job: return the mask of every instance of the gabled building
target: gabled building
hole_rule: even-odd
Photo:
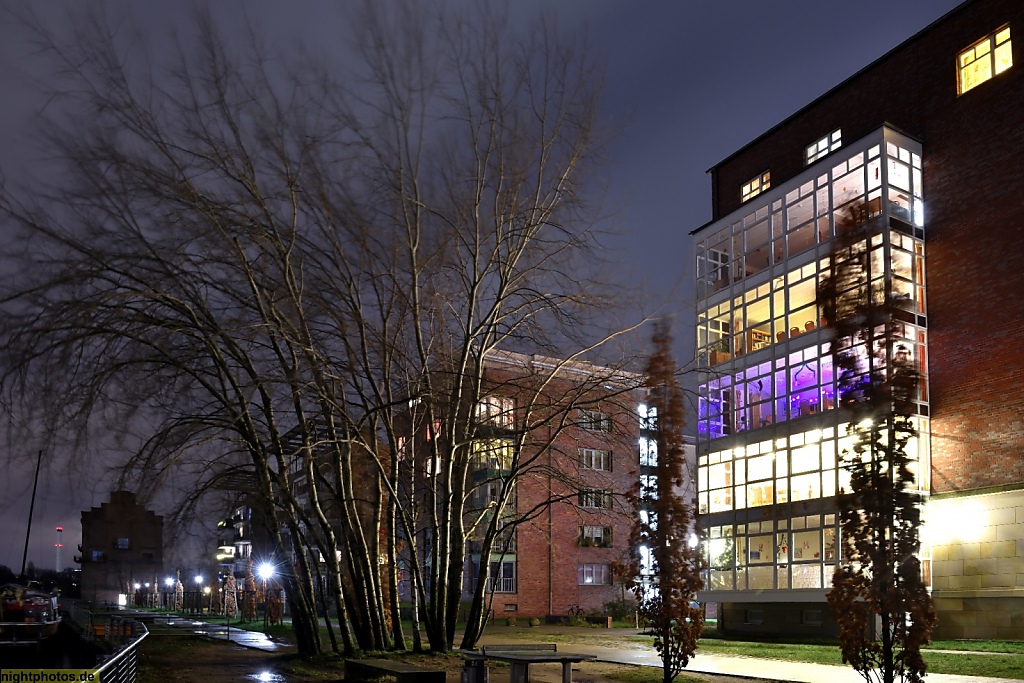
[[[1024,3],[1008,0],[970,0],[711,168],[713,221],[692,232],[697,260],[697,340],[699,364],[698,505],[710,569],[702,600],[719,605],[719,626],[727,631],[818,632],[835,627],[825,602],[841,541],[835,495],[848,483],[838,458],[849,446],[829,350],[831,332],[814,301],[838,227],[855,215],[870,223],[870,286],[903,302],[897,315],[902,342],[922,376],[915,408],[918,436],[911,444],[919,488],[926,499],[923,560],[939,616],[937,638],[1024,638],[1024,423],[1024,350],[1016,341],[1024,316],[1024,223],[1019,212],[1024,191],[1024,78],[1019,51],[1024,29]]]
[[[81,597],[98,604],[118,605],[120,596],[126,596],[135,591],[135,584],[159,582],[163,574],[163,519],[137,502],[134,493],[126,491],[113,491],[109,501],[82,513],[81,573]]]

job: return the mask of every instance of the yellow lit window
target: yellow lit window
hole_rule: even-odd
[[[1012,50],[1010,36],[1010,28],[1007,26],[986,37],[965,50],[958,55],[959,95],[964,93],[1008,69],[1012,66]]]
[[[770,188],[770,171],[766,171],[741,186],[741,201],[745,202],[755,197]]]
[[[805,152],[805,164],[809,165],[814,162],[832,152],[840,148],[842,143],[841,136],[841,129],[837,129],[828,135],[806,147]]]

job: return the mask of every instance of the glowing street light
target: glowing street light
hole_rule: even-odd
[[[268,623],[269,597],[267,590],[267,582],[275,575],[275,568],[273,563],[265,562],[260,564],[257,570],[257,574],[263,580],[264,604],[264,629],[266,633]]]
[[[258,568],[257,572],[259,577],[265,582],[274,576],[275,572],[275,568],[273,564],[268,562],[263,562]]]

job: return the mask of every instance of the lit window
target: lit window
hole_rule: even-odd
[[[834,131],[808,146],[805,151],[805,164],[809,165],[841,147],[841,128]]]
[[[657,441],[646,437],[639,438],[640,462],[640,466],[657,467]]]
[[[611,547],[612,537],[612,531],[611,527],[585,525],[580,527],[579,545],[583,546],[604,547]]]
[[[986,37],[965,50],[958,54],[959,94],[963,94],[975,87],[1008,69],[1012,66],[1012,52],[1009,27],[1007,26]]]
[[[657,408],[653,406],[649,406],[645,404],[639,404],[638,411],[640,418],[640,429],[657,430]]]
[[[115,548],[125,550],[130,549],[130,539],[121,537],[116,539]]]
[[[581,468],[586,469],[604,471],[612,471],[612,451],[586,448],[579,448],[579,462]]]
[[[514,445],[512,441],[496,439],[474,441],[472,445],[474,467],[478,469],[509,470],[512,466],[514,459]]]
[[[481,423],[485,423],[500,427],[510,428],[514,427],[514,403],[512,397],[490,396],[481,400],[476,409],[476,418]]]
[[[611,584],[609,566],[602,564],[582,564],[578,566],[578,585],[607,585]]]
[[[763,173],[741,186],[741,201],[745,202],[755,197],[770,188],[770,171],[764,171]]]

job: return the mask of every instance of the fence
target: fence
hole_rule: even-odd
[[[139,622],[133,622],[133,631],[136,626],[140,632],[138,636],[133,638],[117,651],[98,668],[99,680],[105,683],[134,683],[138,675],[138,645],[149,635],[145,626]]]

